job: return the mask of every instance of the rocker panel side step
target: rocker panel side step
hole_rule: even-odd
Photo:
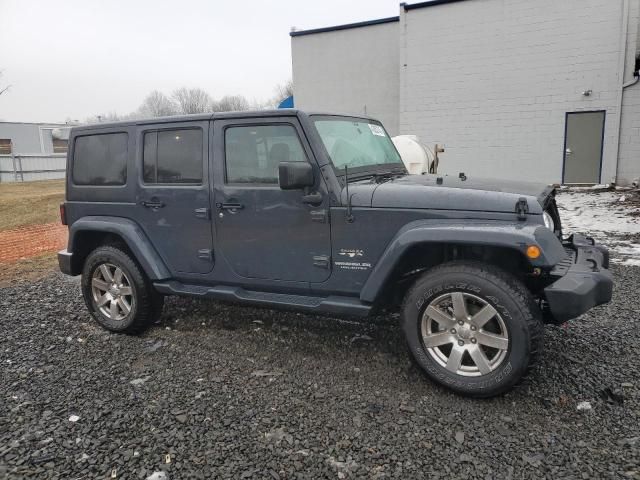
[[[237,303],[275,308],[282,308],[307,311],[309,312],[366,317],[371,310],[371,305],[364,304],[358,298],[339,296],[318,297],[246,290],[242,287],[232,286],[217,286],[209,287],[198,285],[190,285],[175,281],[153,283],[155,288],[160,294],[200,297]]]

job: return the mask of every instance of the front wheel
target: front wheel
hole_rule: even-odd
[[[403,328],[410,351],[416,362],[431,379],[461,394],[474,397],[491,397],[508,391],[523,378],[531,366],[541,346],[542,325],[540,312],[531,295],[518,279],[497,268],[477,262],[452,262],[434,268],[421,277],[407,293],[403,306]]]
[[[154,291],[150,283],[135,261],[124,251],[113,246],[102,246],[90,253],[85,262],[82,275],[82,290],[84,298],[90,312],[100,325],[111,331],[135,333],[143,328],[160,315],[163,304],[163,297]]]

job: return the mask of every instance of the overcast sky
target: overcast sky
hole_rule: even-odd
[[[68,118],[82,120],[93,115],[113,112],[124,114],[137,109],[146,94],[155,89],[168,93],[179,86],[202,87],[215,98],[231,93],[261,100],[273,96],[275,86],[291,78],[290,30],[293,25],[299,30],[398,15],[398,0],[283,0],[277,1],[167,0],[0,0],[0,68],[3,72],[0,88],[10,83],[11,89],[0,97],[0,119],[10,121],[63,121]]]

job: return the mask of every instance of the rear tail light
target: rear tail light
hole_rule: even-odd
[[[60,218],[62,225],[67,225],[66,208],[65,203],[61,203],[59,207],[60,213]]]

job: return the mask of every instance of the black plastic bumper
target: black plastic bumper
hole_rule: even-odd
[[[57,253],[59,267],[62,273],[69,275],[77,275],[74,272],[72,267],[73,253],[67,251],[67,250],[63,250]]]
[[[612,295],[613,283],[612,274],[608,271],[609,261],[609,251],[601,245],[596,245],[593,239],[573,234],[564,245],[568,255],[567,259],[555,266],[550,275],[562,277],[544,289],[545,297],[549,307],[550,321],[559,324],[579,316],[595,306],[610,302]]]

